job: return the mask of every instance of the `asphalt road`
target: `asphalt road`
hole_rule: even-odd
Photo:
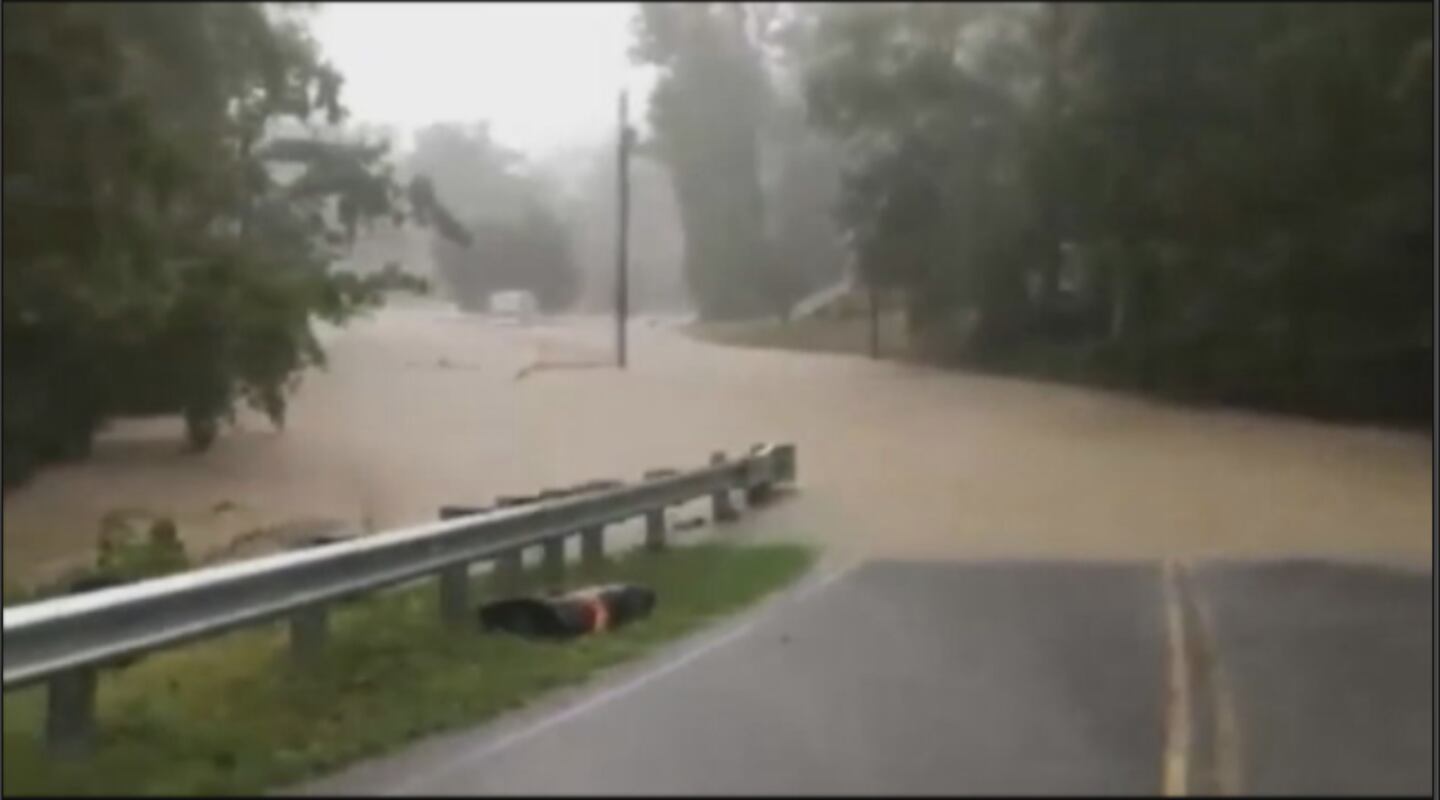
[[[1237,720],[1236,743],[1242,785],[1248,792],[1260,794],[1433,794],[1434,721],[1433,576],[1373,567],[1295,560],[1255,565],[1216,563],[1197,567],[1192,581],[1197,599],[1210,607],[1215,648],[1227,675]]]
[[[1429,793],[1432,789],[1432,577],[1426,573],[1305,561],[1204,563],[1170,573],[1155,562],[996,561],[935,563],[874,561],[824,576],[750,615],[579,692],[482,729],[438,738],[302,788],[307,794],[851,794]]]

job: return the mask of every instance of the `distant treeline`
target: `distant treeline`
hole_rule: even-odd
[[[1206,3],[890,4],[807,7],[812,32],[806,79],[810,119],[843,140],[848,159],[839,212],[866,281],[905,292],[913,332],[934,357],[986,368],[1093,381],[1191,400],[1231,403],[1317,415],[1429,424],[1433,401],[1433,8],[1426,3]]]

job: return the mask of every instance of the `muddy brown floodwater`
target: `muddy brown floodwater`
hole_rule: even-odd
[[[440,504],[490,501],[493,496],[597,478],[634,478],[650,467],[699,465],[715,448],[735,451],[762,440],[786,440],[799,445],[802,493],[745,523],[770,533],[822,540],[841,553],[918,557],[1059,556],[1087,558],[1221,555],[1314,554],[1429,563],[1432,551],[1432,444],[1429,435],[1317,423],[1242,412],[1181,409],[1121,395],[1035,382],[977,376],[848,356],[729,348],[692,341],[667,323],[637,322],[631,335],[631,368],[624,372],[589,366],[609,358],[612,330],[604,319],[567,319],[529,327],[510,327],[440,309],[393,309],[343,331],[327,331],[332,367],[308,377],[282,434],[249,415],[204,456],[181,453],[179,420],[126,421],[105,434],[88,462],[54,468],[5,498],[4,557],[6,574],[35,577],[87,556],[101,515],[120,506],[159,509],[176,515],[189,545],[206,550],[255,525],[300,517],[362,521],[378,527],[431,519]],[[537,360],[564,367],[534,369]]]

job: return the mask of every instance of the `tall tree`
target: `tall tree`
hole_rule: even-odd
[[[842,216],[867,277],[908,290],[912,322],[927,340],[973,362],[1029,366],[1022,354],[1045,346],[1093,376],[1175,395],[1321,413],[1429,419],[1433,311],[1429,166],[1433,47],[1426,6],[1415,4],[1084,4],[1021,6],[900,4],[829,9],[823,18],[808,86],[813,119],[845,141],[848,164]]]
[[[654,150],[669,168],[684,227],[686,275],[702,317],[731,318],[761,315],[777,311],[777,303],[765,285],[772,259],[765,242],[764,201],[760,181],[759,131],[768,98],[766,79],[759,56],[747,35],[745,9],[737,4],[644,3],[636,20],[635,59],[658,66],[661,74],[651,98],[650,111]]]
[[[841,219],[851,233],[862,275],[877,287],[910,287],[910,319],[920,330],[951,325],[956,316],[979,320],[977,343],[1004,339],[1024,316],[1024,274],[1016,264],[1034,253],[1036,217],[1030,186],[1023,180],[1025,119],[1024,75],[1015,75],[1014,39],[1006,29],[1016,12],[979,6],[944,7],[923,5],[835,7],[824,22],[820,54],[808,88],[812,118],[843,138],[850,161],[841,198]]]
[[[762,3],[750,5],[759,31],[754,35],[764,53],[772,88],[772,98],[762,130],[762,183],[766,199],[767,235],[775,256],[768,289],[788,306],[812,291],[835,284],[843,275],[847,258],[835,214],[844,162],[839,142],[808,123],[804,84],[805,73],[816,55],[816,25],[826,11],[824,4]]]
[[[304,136],[307,122],[336,126],[344,121],[339,75],[316,56],[303,9],[246,3],[184,5],[56,3],[7,8],[3,37],[4,127],[3,356],[5,483],[10,485],[47,461],[84,454],[99,427],[119,413],[184,412],[193,444],[204,448],[242,401],[283,422],[285,398],[306,368],[325,358],[309,326],[313,314],[340,321],[379,302],[383,289],[404,280],[393,272],[364,277],[332,271],[329,264],[368,220],[402,213],[407,199],[388,171],[382,148],[362,141]],[[442,219],[446,212],[422,196],[415,210]]]

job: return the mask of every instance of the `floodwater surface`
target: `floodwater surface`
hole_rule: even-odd
[[[442,504],[490,502],[495,496],[602,478],[634,479],[648,468],[698,466],[717,448],[737,452],[758,441],[790,441],[798,445],[801,493],[746,522],[775,534],[821,540],[839,552],[905,558],[1052,556],[1088,558],[1308,554],[1429,563],[1432,554],[1431,436],[1238,412],[1180,408],[1124,395],[1039,382],[981,376],[852,356],[733,348],[692,341],[672,322],[639,319],[630,330],[630,369],[611,369],[613,329],[606,319],[572,318],[516,327],[439,308],[388,310],[343,330],[325,330],[331,368],[307,376],[282,433],[250,414],[203,456],[182,453],[179,420],[131,420],[111,426],[87,462],[53,468],[5,498],[5,573],[34,577],[89,555],[100,517],[111,509],[140,507],[173,514],[192,549],[206,550],[257,526],[294,518],[342,520],[375,528],[431,519]]]

